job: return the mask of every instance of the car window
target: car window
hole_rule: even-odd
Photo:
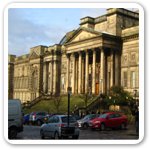
[[[66,116],[62,117],[61,118],[63,123],[67,123],[68,119],[68,117]],[[69,122],[72,123],[76,122],[76,119],[73,117],[69,117]]]
[[[121,114],[115,114],[115,118],[117,118],[121,117]]]
[[[54,123],[58,123],[59,121],[59,117],[57,116],[55,116],[53,120],[54,120]]]
[[[98,117],[100,118],[105,118],[109,115],[105,114],[103,114]]]
[[[89,116],[90,119],[92,119],[96,117],[95,113],[94,115]]]
[[[109,119],[115,118],[115,114],[110,114],[109,117]]]
[[[49,122],[48,120],[49,123],[54,123],[54,117],[49,118]]]

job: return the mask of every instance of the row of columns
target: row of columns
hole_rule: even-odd
[[[76,74],[76,63],[75,65],[76,58],[74,53],[71,54],[67,54],[67,75],[66,90],[67,92],[67,88],[70,86],[72,87],[72,93],[75,93],[75,81],[76,83],[78,82],[78,93],[81,93],[81,89],[82,85],[80,84],[83,84],[82,75],[83,68],[82,67],[82,53],[80,52],[78,52],[79,57],[78,64],[78,80],[77,82],[77,78],[75,78]],[[106,83],[107,65],[106,61],[107,56],[105,56],[104,50],[102,47],[100,50],[100,73],[99,92],[105,93],[106,91]],[[118,54],[111,50],[111,70],[110,75],[111,77],[110,86],[117,85],[119,84],[119,58]],[[85,52],[85,93],[88,93],[89,91],[89,53],[87,49]],[[92,69],[93,67],[92,74],[92,90],[91,92],[95,94],[96,92],[96,49],[92,49],[93,53],[93,60]],[[72,76],[72,84],[73,85],[69,85],[70,69],[70,56],[73,54],[73,66],[72,71],[73,69]]]
[[[73,69],[72,76],[72,85],[69,85],[70,69],[69,71],[70,65],[70,58],[71,54],[68,54],[67,57],[67,76],[66,89],[67,91],[67,87],[72,86],[72,93],[75,93],[75,82],[77,82],[77,80],[75,80],[76,70],[75,60],[76,60],[75,54],[73,54],[73,66],[72,71]],[[89,53],[87,49],[85,52],[85,93],[88,93],[89,91]],[[81,67],[83,67],[82,62],[82,54],[81,52],[77,53],[79,54],[78,67],[79,70],[78,75],[78,93],[81,93],[81,89],[82,85],[80,84],[83,84],[82,75],[83,68]],[[95,93],[96,74],[96,51],[97,50],[93,49],[93,62],[92,66],[93,64],[92,79],[92,93]],[[101,66],[101,75],[100,77],[102,81],[101,84],[101,92],[104,92],[104,84],[103,82],[105,82],[104,77],[104,53],[103,49],[101,49],[101,53],[100,57],[101,63],[100,62]]]
[[[51,61],[45,62],[44,65],[44,69],[43,67],[44,72],[43,77],[43,90],[45,93],[49,93],[53,94],[56,93],[57,89],[56,83],[57,71],[57,64],[56,64],[57,62],[53,60]]]

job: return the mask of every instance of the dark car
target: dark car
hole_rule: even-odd
[[[42,121],[46,118],[47,118],[48,113],[46,112],[32,112],[30,115],[30,116],[29,120],[31,124],[36,125],[41,125],[45,122]]]
[[[93,119],[89,122],[89,126],[94,129],[97,129],[104,130],[109,127],[110,128],[118,128],[125,129],[127,125],[127,116],[125,116],[125,115],[118,112],[109,112],[105,113],[94,119]]]
[[[90,114],[88,115],[87,115],[83,118],[79,120],[77,120],[78,124],[78,127],[81,128],[87,128],[89,126],[89,122],[90,120],[95,118],[99,116],[96,114]]]

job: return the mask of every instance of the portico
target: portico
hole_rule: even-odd
[[[91,93],[95,94],[104,93],[108,92],[108,91],[112,85],[120,85],[119,81],[120,75],[119,69],[120,65],[119,66],[120,56],[120,48],[121,40],[111,35],[105,34],[104,33],[98,34],[94,31],[88,31],[85,29],[78,29],[80,30],[76,33],[74,35],[65,45],[66,46],[67,64],[67,75],[66,73],[67,79],[67,88],[68,86],[72,87],[72,93],[74,94],[85,93]],[[89,34],[88,38],[79,38],[82,33],[83,32]],[[72,67],[70,72],[69,70],[70,66],[72,63]],[[69,86],[69,83],[70,79],[71,81]]]

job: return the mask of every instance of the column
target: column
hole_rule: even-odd
[[[104,86],[105,80],[105,66],[104,68],[105,63],[105,59],[104,56],[105,58],[104,54],[104,50],[105,49],[101,48],[101,60],[100,58],[101,64],[101,69],[100,74],[101,72],[100,77],[100,82],[101,92],[104,93],[104,88],[105,90]]]
[[[49,80],[48,78],[48,85],[49,83],[48,87],[49,89],[48,88],[49,93],[51,93],[51,89],[52,79],[51,80],[52,76],[52,64],[53,63],[49,62],[49,67],[48,76]]]
[[[69,82],[70,78],[69,80],[70,72],[70,56],[71,55],[67,54],[67,70],[66,83],[66,93],[67,91],[67,90],[70,85],[69,86]]]
[[[56,66],[56,62],[57,64],[56,60],[54,60],[53,67],[53,92],[56,93],[57,92],[56,89],[56,83],[57,81],[56,80],[57,72],[56,68],[57,70]]]
[[[48,75],[48,83],[47,81],[48,87],[48,93],[52,92],[51,91],[51,76],[52,78],[51,73],[52,73],[51,70],[51,63],[49,62]]]
[[[84,71],[85,67],[85,58],[83,58],[82,61],[82,68],[81,66],[82,70],[82,74],[81,77],[82,75],[81,83],[82,87],[81,92],[84,93],[85,91],[85,69]]]
[[[72,78],[72,93],[75,93],[75,71],[76,73],[75,68],[76,68],[75,65],[75,54],[73,54],[73,65]]]
[[[81,93],[81,81],[82,79],[81,74],[82,76],[82,69],[81,71],[82,67],[82,54],[83,53],[79,52],[79,57],[78,66],[79,70],[78,79],[78,93]]]
[[[110,86],[112,87],[114,84],[114,52],[112,48],[111,51],[111,81]]]
[[[116,86],[119,85],[119,56],[116,50],[115,53],[115,84]]]
[[[93,64],[92,77],[92,93],[95,94],[95,80],[96,66],[96,51],[97,50],[93,49]]]
[[[88,93],[89,84],[88,86],[89,82],[89,58],[88,51],[86,51],[86,56],[85,60],[86,58],[85,62],[86,60],[85,65],[85,93]]]
[[[51,82],[50,80],[51,84],[51,89],[50,87],[51,90],[52,95],[53,93],[53,73],[54,75],[53,69],[53,65],[54,63],[52,59],[51,64]]]
[[[44,79],[44,92],[47,93],[48,91],[48,66],[49,66],[48,62],[45,62],[44,66],[45,65],[44,69],[45,67],[44,72],[45,72],[44,75],[45,76]]]

